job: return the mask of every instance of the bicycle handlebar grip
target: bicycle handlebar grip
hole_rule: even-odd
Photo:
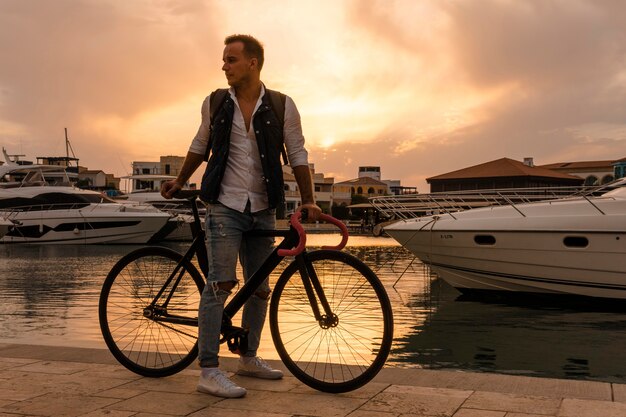
[[[181,189],[176,192],[173,196],[174,198],[181,199],[191,199],[199,196],[201,192],[200,190],[183,190]]]
[[[290,223],[296,230],[300,238],[298,245],[293,249],[278,249],[278,256],[295,256],[299,254],[303,251],[306,244],[306,234],[300,221],[302,217],[302,213],[298,211],[290,217]],[[331,216],[322,213],[319,218],[321,220],[334,225],[340,229],[342,236],[341,242],[336,246],[323,246],[322,249],[337,250],[343,249],[347,243],[349,235],[347,227],[343,222]]]
[[[291,215],[290,219],[290,223],[296,230],[298,234],[300,239],[298,245],[293,249],[279,249],[277,253],[280,256],[295,256],[299,254],[304,250],[306,243],[306,234],[302,225],[299,221],[302,216],[302,212],[298,211]]]
[[[340,230],[342,235],[342,239],[338,246],[323,246],[322,249],[339,250],[343,249],[346,245],[348,240],[349,235],[347,227],[343,222],[331,216],[325,214],[321,214],[319,219],[337,226]]]

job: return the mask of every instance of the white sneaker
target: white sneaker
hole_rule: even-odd
[[[246,390],[232,382],[225,373],[216,367],[217,368],[203,368],[198,382],[197,389],[200,392],[206,393],[225,398],[236,398],[244,396],[246,394]]]
[[[239,375],[255,377],[265,379],[281,379],[283,376],[283,372],[279,370],[271,368],[269,364],[259,357],[240,357],[237,373]]]

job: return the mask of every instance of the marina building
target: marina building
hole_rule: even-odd
[[[142,190],[156,190],[160,189],[161,182],[174,178],[180,173],[185,157],[169,155],[167,156],[160,156],[159,161],[136,161],[132,162],[132,175],[124,177],[131,180],[131,190],[135,191]]]
[[[171,155],[167,156],[161,156],[159,161],[160,167],[160,173],[164,175],[168,175],[177,176],[180,172],[185,158],[181,156],[174,156]]]
[[[367,198],[377,196],[381,196],[389,194],[389,186],[384,182],[369,176],[360,177],[335,184],[333,188],[335,196],[335,204],[351,204],[355,196],[358,197]]]
[[[605,184],[614,180],[625,176],[624,168],[626,165],[626,158],[617,161],[611,160],[591,161],[563,162],[541,165],[542,168],[546,168],[555,171],[579,177],[584,179],[584,185],[591,186]]]
[[[315,172],[314,164],[310,162],[309,167],[313,181],[314,195],[318,206],[325,212],[329,214],[334,200],[333,191],[334,177],[325,177],[323,173],[319,173]],[[291,168],[287,165],[283,165],[284,187],[286,203],[286,213],[290,215],[296,208],[302,204],[298,187],[295,177]]]
[[[430,192],[443,192],[488,189],[515,188],[554,187],[571,186],[581,186],[585,180],[580,177],[534,165],[532,158],[527,158],[522,162],[507,158],[498,159],[425,179],[430,186]]]
[[[378,166],[360,166],[358,169],[358,178],[336,183],[333,188],[334,201],[337,205],[344,204],[349,205],[354,203],[354,197],[362,199],[366,199],[370,197],[386,195],[392,194],[396,195],[413,193],[417,193],[417,188],[402,186],[400,180],[381,180],[381,168]]]

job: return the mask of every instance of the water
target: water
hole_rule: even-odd
[[[626,366],[620,354],[626,350],[626,312],[612,311],[576,310],[548,305],[526,305],[463,300],[458,292],[430,273],[426,267],[391,239],[352,237],[347,250],[363,260],[376,271],[386,287],[394,308],[395,328],[394,344],[387,366],[466,370],[537,376],[595,380],[626,383]],[[102,282],[115,261],[138,246],[32,246],[0,245],[0,342],[105,348],[100,334],[97,311],[99,293]],[[265,329],[260,355],[268,359],[278,359],[272,344],[269,328]],[[326,235],[309,235],[309,245],[334,244],[338,236]],[[174,249],[183,250],[184,244],[170,244]]]

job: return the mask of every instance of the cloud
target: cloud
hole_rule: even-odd
[[[626,6],[619,2],[594,2],[572,1],[540,2],[477,1],[444,3],[449,17],[448,52],[455,62],[455,66],[467,81],[467,88],[498,92],[491,100],[483,102],[471,111],[480,113],[479,121],[448,132],[455,140],[455,148],[447,148],[448,156],[440,155],[442,167],[436,174],[505,156],[520,159],[525,156],[534,156],[543,163],[572,160],[621,158],[626,152],[626,141],[622,133],[626,127],[626,86],[623,69],[626,58],[626,30],[622,24]],[[605,123],[614,127],[607,138],[599,127]],[[437,158],[437,142],[429,139],[432,157]],[[583,139],[578,132],[584,128],[587,136]]]
[[[139,0],[130,2],[75,0],[5,0],[0,15],[0,48],[8,57],[0,68],[0,127],[4,146],[18,147],[24,141],[41,154],[63,149],[62,130],[66,125],[82,162],[107,170],[112,161],[152,159],[167,153],[184,155],[199,121],[199,106],[206,93],[224,84],[219,68],[223,36],[234,32],[253,33],[266,44],[266,62],[262,77],[269,87],[280,89],[294,98],[301,113],[310,154],[318,172],[333,173],[339,181],[355,177],[358,165],[380,165],[385,178],[400,179],[427,192],[425,178],[505,156],[517,159],[532,155],[537,163],[587,159],[611,159],[626,156],[626,30],[626,4],[620,0],[486,0],[466,1],[360,0],[279,2]],[[48,142],[58,135],[56,149]]]
[[[60,134],[62,138],[62,128],[67,125],[76,137],[84,137],[83,151],[88,151],[89,142],[99,139],[114,147],[124,140],[123,131],[112,132],[114,126],[123,128],[145,113],[161,108],[198,92],[198,86],[206,81],[209,58],[219,53],[216,48],[207,50],[205,44],[219,46],[220,42],[205,42],[217,36],[213,31],[210,3],[201,1],[186,2],[182,5],[170,1],[98,2],[83,0],[56,0],[52,1],[4,0],[0,20],[0,48],[7,58],[0,67],[0,114],[5,123],[10,122],[16,135],[4,139],[6,146],[22,140],[35,141],[39,152],[45,152],[47,141],[38,138]],[[107,122],[110,127],[107,133],[96,129]]]

